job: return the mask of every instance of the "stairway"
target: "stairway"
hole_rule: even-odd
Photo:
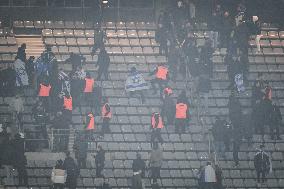
[[[36,58],[40,56],[41,54],[45,49],[45,45],[43,43],[42,39],[40,35],[16,35],[16,41],[18,46],[19,46],[23,43],[26,43],[27,47],[26,52],[27,56],[27,60],[29,56],[35,56]]]

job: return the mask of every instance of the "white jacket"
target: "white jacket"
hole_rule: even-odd
[[[205,182],[215,183],[216,181],[216,174],[214,169],[211,165],[207,165],[205,168],[204,172]]]
[[[66,178],[67,176],[66,171],[61,169],[57,169],[53,168],[52,172],[51,179],[53,183],[62,184],[64,184],[66,182]]]

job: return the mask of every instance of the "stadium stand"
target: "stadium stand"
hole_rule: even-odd
[[[92,155],[96,149],[96,143],[101,144],[106,151],[106,157],[104,174],[113,188],[130,188],[132,173],[132,162],[136,157],[136,152],[140,152],[142,159],[147,160],[151,150],[150,139],[150,116],[152,112],[158,111],[161,104],[159,96],[146,93],[147,102],[142,105],[137,98],[128,97],[124,89],[124,84],[128,71],[134,66],[141,72],[146,75],[158,64],[167,62],[166,56],[159,55],[158,45],[155,40],[156,23],[148,22],[106,22],[102,26],[106,33],[106,49],[110,56],[111,62],[109,70],[110,81],[100,81],[103,88],[103,95],[108,97],[114,115],[110,126],[111,134],[105,134],[104,138],[93,142],[88,140],[88,149],[87,168],[80,170],[77,188],[84,189],[98,187],[103,183],[103,178],[96,178],[94,159]],[[197,188],[198,182],[196,176],[198,169],[210,159],[212,154],[208,153],[211,148],[209,142],[212,142],[210,131],[215,117],[220,115],[224,117],[228,115],[228,100],[230,95],[227,66],[224,62],[224,57],[227,49],[221,49],[219,54],[214,54],[213,58],[214,68],[214,73],[211,81],[212,87],[209,94],[209,108],[205,109],[202,100],[189,91],[191,106],[190,112],[191,120],[186,133],[179,135],[174,133],[174,126],[168,124],[162,132],[164,159],[161,172],[160,187],[170,189]],[[15,31],[32,30],[41,30],[41,39],[45,46],[50,46],[58,61],[60,67],[69,72],[72,66],[65,63],[71,52],[83,55],[86,59],[85,69],[96,75],[97,69],[94,64],[97,60],[97,55],[90,56],[94,42],[94,32],[92,23],[76,21],[15,21],[13,26]],[[261,188],[279,189],[284,187],[284,167],[283,162],[284,142],[280,140],[271,140],[268,130],[264,136],[253,134],[252,145],[242,144],[239,154],[240,163],[238,167],[234,167],[232,151],[226,152],[226,158],[217,157],[217,161],[223,172],[223,185],[229,189],[250,189],[257,188],[256,177],[253,162],[253,157],[261,143],[265,141],[266,149],[272,159],[273,172],[268,175],[267,184]],[[283,113],[284,89],[282,83],[284,71],[284,54],[283,50],[284,32],[269,24],[263,24],[261,35],[261,53],[257,53],[253,37],[251,37],[249,53],[249,72],[247,76],[250,86],[252,86],[260,72],[264,80],[269,82],[273,89],[273,94],[272,98],[278,102]],[[51,184],[50,176],[52,168],[57,160],[65,158],[62,153],[51,153],[49,148],[48,152],[27,152],[29,184],[33,189],[47,189]],[[33,89],[29,88],[24,90],[25,110],[23,119],[26,137],[26,141],[37,141],[31,133],[36,132],[38,126],[32,118],[31,109],[34,103]],[[0,41],[0,59],[2,63],[10,63],[14,61],[17,48],[21,43],[17,43],[16,38],[1,36]],[[194,80],[184,81],[183,77],[178,75],[177,82],[170,82],[174,89],[174,98],[184,89],[195,88]],[[74,129],[82,130],[83,126],[81,112],[78,108],[73,111],[72,124]],[[206,24],[201,24],[195,32],[198,44],[203,44],[208,36],[206,29]],[[244,109],[250,110],[251,87],[247,88],[245,93],[240,95],[241,103]],[[8,105],[10,97],[0,98],[1,117],[9,117]],[[17,174],[14,170],[14,181],[5,186],[11,189],[20,189],[24,187],[17,187]],[[70,133],[69,148],[72,151],[76,131]],[[53,144],[53,132],[49,130],[49,143],[51,148]],[[4,169],[0,170],[1,179],[6,182]],[[148,179],[144,179],[146,189],[152,187]],[[83,105],[82,112],[88,111]],[[96,122],[101,126],[101,119]],[[146,77],[147,82],[151,79]]]

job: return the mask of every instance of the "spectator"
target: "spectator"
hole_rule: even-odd
[[[67,189],[76,189],[77,185],[77,178],[79,174],[79,170],[77,165],[76,164],[74,160],[70,155],[70,152],[66,152],[66,157],[63,164],[64,170],[66,170],[67,174],[65,186],[69,188]]]
[[[19,134],[16,134],[14,139],[11,142],[14,151],[13,155],[14,159],[14,165],[18,172],[19,181],[19,185],[22,186],[28,186],[28,179],[27,172],[26,168],[27,162],[26,156],[24,154],[25,152],[24,147],[24,143],[23,134],[17,133]]]
[[[166,57],[168,57],[168,53],[167,40],[167,32],[165,28],[162,24],[158,24],[158,28],[156,32],[155,33],[155,40],[158,44],[159,42],[159,54],[161,55],[165,54]]]
[[[62,112],[65,119],[67,123],[68,126],[72,121],[72,116],[73,104],[73,100],[71,96],[70,97],[69,93],[66,93],[63,97],[63,108]]]
[[[225,124],[226,122],[219,117],[217,117],[214,124],[213,123],[212,133],[214,140],[214,146],[217,153],[217,154],[220,153],[222,157],[225,157],[225,151],[224,136]]]
[[[222,182],[223,184],[222,180],[223,182],[223,175],[221,167],[219,165],[215,164],[215,169],[216,179],[216,183],[215,188],[218,189],[222,189],[224,188]]]
[[[161,109],[161,115],[163,119],[161,120],[165,120],[165,118],[166,118],[168,126],[169,125],[173,125],[175,116],[175,103],[174,101],[171,93],[165,93],[164,91],[165,96]]]
[[[16,75],[15,74],[16,78],[16,86],[19,87],[24,87],[29,85],[29,81],[25,66],[25,62],[24,62],[18,58],[19,59],[16,59],[14,63],[14,67]]]
[[[229,88],[231,88],[235,89],[237,86],[236,80],[235,80],[237,75],[239,74],[243,74],[242,66],[241,65],[239,61],[237,56],[235,55],[233,55],[231,60],[231,58],[226,59],[230,61],[228,65],[228,74],[230,82],[230,84]]]
[[[82,91],[84,90],[85,84],[86,73],[84,69],[80,66],[78,66],[75,72],[72,73],[71,80],[71,95],[73,98],[73,106],[75,107],[79,106],[80,108],[80,101],[82,97]]]
[[[150,75],[155,75],[155,78],[152,80],[151,81],[152,88],[154,89],[153,94],[155,94],[157,93],[157,89],[155,85],[156,84],[160,85],[159,86],[160,91],[160,95],[162,98],[162,94],[163,90],[167,84],[168,78],[169,80],[168,68],[164,66],[162,66],[161,64],[157,66],[154,71],[149,74]]]
[[[132,96],[136,93],[140,95],[141,101],[143,105],[145,102],[145,97],[143,93],[145,89],[146,90],[150,88],[149,87],[142,74],[138,71],[137,71],[135,67],[132,67],[129,74],[128,74],[125,85],[125,90],[130,93],[130,96]]]
[[[59,152],[65,151],[68,149],[69,135],[69,130],[68,123],[65,117],[62,113],[63,112],[57,112],[53,120],[52,121],[52,125],[54,137],[54,151]]]
[[[228,106],[229,110],[229,118],[233,126],[234,132],[237,132],[242,133],[242,107],[238,98],[232,93],[230,97],[229,98]]]
[[[21,45],[18,49],[17,53],[16,58],[21,60],[21,61],[25,63],[27,61],[26,56],[26,51],[25,53],[26,48],[26,44],[25,43],[21,44]]]
[[[99,115],[101,113],[102,97],[102,87],[98,85],[95,85],[94,90],[94,104],[95,114]]]
[[[153,148],[154,143],[161,142],[159,143],[163,143],[163,138],[161,136],[161,130],[164,126],[162,118],[160,114],[156,112],[155,111],[152,115],[151,120],[151,127],[152,131],[151,136],[151,145]],[[158,141],[155,140],[157,139]]]
[[[96,171],[96,175],[97,177],[101,177],[104,176],[100,173],[103,171],[105,163],[105,152],[101,145],[98,145],[98,149],[97,153],[95,157]]]
[[[160,149],[158,143],[154,143],[152,151],[150,155],[149,166],[151,170],[151,181],[152,179],[153,183],[156,183],[158,178],[160,178],[160,170],[162,165],[163,157],[163,153],[161,147]]]
[[[202,73],[209,75],[210,78],[212,78],[213,74],[213,60],[212,62],[213,49],[210,40],[206,40],[205,43],[205,44],[201,49],[200,57],[200,62],[202,66]]]
[[[50,95],[52,87],[47,77],[44,77],[44,78],[42,82],[41,81],[38,87],[38,95],[40,99],[43,103],[43,105],[46,111],[48,112],[50,111],[50,107],[51,101],[50,103],[51,98],[50,100]]]
[[[219,49],[219,33],[221,29],[222,25],[222,17],[223,13],[221,9],[221,5],[217,4],[215,9],[212,15],[211,20],[208,24],[209,24],[210,34],[209,38],[210,38],[212,42],[212,46],[215,51],[218,47]]]
[[[23,124],[22,120],[24,111],[24,101],[22,97],[21,98],[19,94],[18,94],[14,97],[16,98],[13,98],[11,102],[10,107],[11,108],[13,112],[13,116],[15,121],[16,124],[17,122],[18,128],[16,128],[20,131],[23,131]]]
[[[261,35],[261,24],[259,20],[258,16],[252,16],[252,21],[250,25],[251,34],[254,35],[255,35],[255,41],[257,48],[257,52],[260,53],[261,51],[260,43]]]
[[[86,139],[89,140],[93,140],[93,137],[95,136],[93,136],[96,129],[95,118],[94,114],[91,112],[89,112],[86,116],[86,117],[84,121],[84,122],[86,125],[85,124],[85,129]]]
[[[221,46],[226,48],[227,46],[228,48],[229,43],[232,30],[232,21],[230,15],[231,14],[227,11],[225,11],[222,18],[222,24],[221,28],[220,33]]]
[[[95,82],[95,81],[91,76],[89,72],[87,72],[86,75],[85,81],[84,94],[85,99],[88,105],[90,106],[92,112],[94,101],[93,100],[93,93]]]
[[[207,162],[207,164],[204,169],[204,178],[205,188],[208,189],[214,189],[217,181],[216,179],[216,175],[215,170],[211,164],[211,162]]]
[[[70,57],[64,61],[67,63],[71,63],[72,67],[72,71],[74,71],[78,69],[76,68],[82,66],[82,65],[85,61],[85,57],[84,57],[80,55],[74,54],[72,51],[70,54]]]
[[[101,49],[104,48],[104,40],[105,34],[103,30],[102,29],[98,29],[94,34],[94,44],[91,55],[93,56],[96,53],[97,49]]]
[[[105,133],[109,133],[110,131],[110,130],[109,126],[112,115],[111,109],[109,104],[108,102],[108,98],[106,97],[103,98],[103,103],[102,110],[101,114],[103,122],[102,125],[101,136],[103,137]]]
[[[270,131],[271,139],[274,140],[274,139],[281,140],[280,134],[280,130],[279,129],[282,123],[282,117],[281,112],[279,106],[278,106],[275,104],[274,103],[271,115],[271,121],[269,125],[270,127]]]
[[[64,185],[66,181],[66,176],[67,178],[66,171],[65,171],[63,166],[63,162],[62,160],[58,160],[56,163],[55,167],[52,169],[51,180],[53,184],[53,189],[64,189]]]
[[[35,58],[34,56],[30,56],[25,65],[25,68],[28,76],[29,84],[30,86],[34,86],[33,85],[35,81],[34,82],[35,72],[35,66],[34,62]]]
[[[39,100],[35,103],[35,104],[33,108],[32,109],[32,113],[35,120],[37,124],[43,123],[47,123],[46,122],[48,118],[48,115],[47,115],[45,107],[43,106],[43,102]]]
[[[257,80],[256,82],[255,80],[252,90],[252,98],[251,105],[252,103],[252,108],[255,109],[256,104],[260,103],[260,102],[263,98],[264,97],[264,93],[262,91],[262,85],[261,81]]]
[[[96,66],[99,66],[98,71],[98,75],[97,80],[100,80],[103,73],[106,81],[107,79],[108,81],[108,70],[110,62],[110,59],[108,54],[106,50],[104,49],[106,48],[102,48],[100,51],[99,55],[98,56],[98,60]]]
[[[272,120],[271,121],[273,111],[273,107],[272,102],[269,98],[264,98],[260,103],[259,105],[259,109],[257,109],[259,116],[262,116],[258,118],[259,119],[258,123],[258,127],[257,132],[260,132],[261,135],[264,135],[265,130],[265,126],[269,126],[271,124]],[[255,118],[257,119],[257,117]]]
[[[175,132],[180,134],[185,133],[185,127],[187,126],[189,119],[189,104],[186,98],[186,95],[184,90],[179,97],[176,104],[175,125]]]
[[[265,146],[262,144],[261,146],[260,144],[260,148],[259,152],[256,153],[254,157],[254,166],[256,170],[257,176],[258,187],[260,187],[260,183],[262,183],[262,184],[266,182],[266,176],[271,170],[272,172],[272,166],[270,158],[266,152],[264,150]],[[261,176],[261,181],[260,179]]]
[[[78,167],[82,169],[85,169],[86,167],[87,152],[88,148],[88,144],[83,135],[81,135],[80,135],[78,140],[77,138],[75,145],[74,143],[75,158],[77,159]]]
[[[145,176],[145,173],[146,165],[144,161],[143,159],[142,161],[141,154],[137,153],[136,155],[136,159],[133,160],[132,168],[133,172],[140,172],[142,178],[146,177]]]

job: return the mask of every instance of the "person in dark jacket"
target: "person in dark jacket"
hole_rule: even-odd
[[[136,155],[136,159],[133,160],[132,168],[133,172],[141,172],[141,176],[142,178],[145,177],[145,172],[146,166],[145,161],[141,158],[141,154],[137,153]]]
[[[25,53],[26,48],[26,44],[24,43],[22,44],[21,45],[18,49],[17,53],[16,58],[19,59],[25,63],[27,61],[26,56],[26,51]]]
[[[223,175],[222,170],[220,166],[216,164],[215,167],[216,181],[216,182],[215,188],[218,189],[222,189],[224,188],[222,182],[223,184],[222,180],[223,182]]]
[[[28,184],[28,177],[26,168],[27,162],[26,155],[25,157],[24,153],[18,153],[15,160],[15,164],[14,165],[18,172],[19,184],[21,186],[26,186],[27,188]]]
[[[86,167],[87,152],[88,146],[87,141],[86,141],[84,136],[82,135],[81,135],[74,145],[75,155],[76,160],[77,158],[78,166],[79,168],[83,169],[87,168]]]
[[[254,165],[257,175],[257,181],[259,185],[260,183],[260,178],[261,176],[261,181],[263,184],[266,180],[266,176],[269,172],[271,169],[271,165],[270,158],[266,152],[264,150],[265,146],[263,144],[261,145],[260,146],[260,150],[255,154],[254,159]]]
[[[167,123],[167,124],[172,125],[173,125],[175,116],[175,104],[174,100],[172,96],[172,94],[165,94],[165,96],[161,109],[161,115],[163,119],[161,120],[165,120],[166,117]]]
[[[167,32],[163,26],[162,24],[158,24],[158,28],[156,32],[155,33],[155,38],[156,42],[160,44],[159,47],[159,54],[162,55],[163,55],[163,52],[167,58],[168,57],[168,53],[167,40]]]
[[[270,118],[271,120],[269,125],[270,127],[270,131],[271,139],[274,140],[274,139],[281,140],[280,133],[280,132],[279,128],[282,123],[282,117],[281,112],[279,106],[278,107],[275,103],[272,108],[271,118]]]
[[[242,108],[239,100],[234,94],[230,94],[232,95],[229,98],[228,106],[229,112],[229,118],[233,126],[234,130],[238,132],[242,132],[242,126],[241,122],[242,118]]]
[[[100,80],[103,73],[106,81],[107,79],[108,81],[108,70],[110,62],[110,59],[108,54],[106,50],[104,49],[106,48],[102,48],[100,51],[99,55],[98,56],[98,60],[96,66],[99,66],[98,71],[98,75],[97,80]]]
[[[105,160],[105,152],[101,145],[98,145],[98,151],[95,157],[96,171],[96,176],[98,177],[102,177],[102,174],[101,173],[104,168]]]
[[[34,81],[35,71],[34,62],[35,58],[34,56],[30,56],[29,59],[28,58],[26,65],[25,63],[25,68],[28,75],[29,85],[33,85]]]
[[[77,178],[79,174],[79,170],[74,160],[70,155],[70,152],[66,152],[66,157],[63,164],[64,170],[66,170],[67,174],[66,183],[66,187],[67,185],[68,189],[76,189],[77,183]]]
[[[91,55],[93,56],[96,52],[99,49],[104,48],[104,40],[105,34],[103,30],[102,29],[98,29],[94,34],[94,44]]]

